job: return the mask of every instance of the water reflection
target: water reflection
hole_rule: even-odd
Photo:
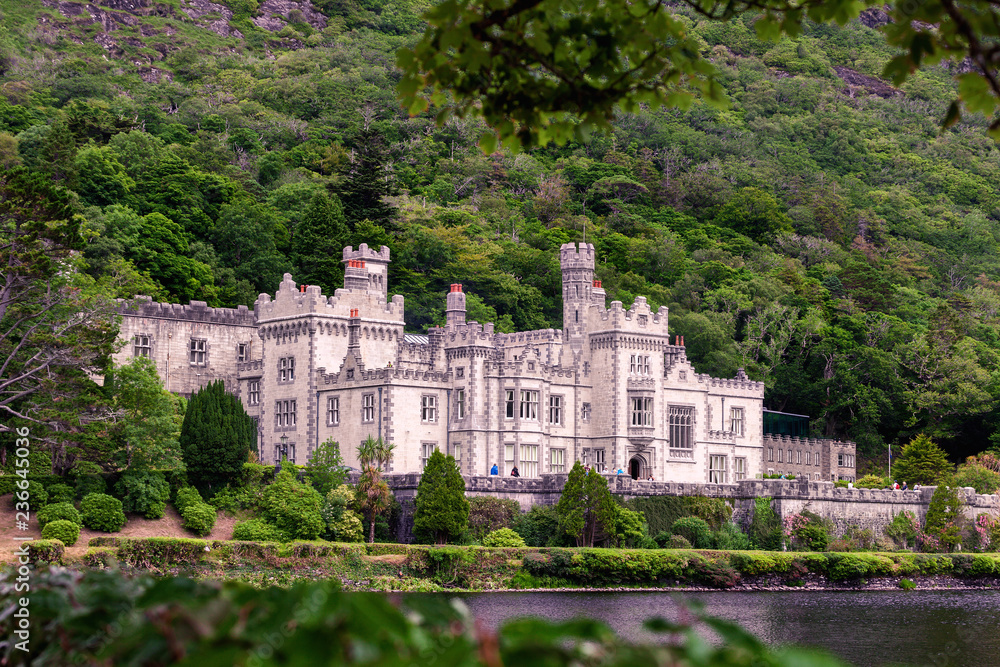
[[[643,620],[658,615],[677,620],[678,608],[675,598],[701,601],[710,614],[735,621],[772,645],[791,643],[823,647],[857,666],[897,664],[966,667],[1000,667],[1000,590],[972,591],[784,592],[723,592],[702,594],[640,593],[494,593],[461,595],[474,614],[490,627],[497,627],[508,618],[532,615],[557,621],[583,616],[601,619],[630,640],[651,641],[656,639],[641,628]]]

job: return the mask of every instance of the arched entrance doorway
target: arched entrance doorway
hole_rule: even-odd
[[[638,457],[633,457],[629,463],[629,473],[633,480],[637,480],[641,478],[643,463]]]

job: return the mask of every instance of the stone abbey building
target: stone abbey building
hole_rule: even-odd
[[[516,467],[523,478],[568,472],[576,459],[606,473],[621,470],[637,479],[700,484],[733,484],[769,473],[787,473],[816,480],[854,479],[854,443],[764,434],[763,385],[740,373],[726,380],[695,372],[685,354],[683,338],[669,336],[667,307],[654,312],[641,296],[628,311],[617,300],[607,305],[605,292],[594,278],[595,254],[592,244],[566,244],[560,249],[565,328],[500,334],[491,325],[466,321],[465,294],[457,283],[446,296],[446,324],[423,335],[405,334],[404,298],[387,294],[388,247],[376,251],[365,245],[344,248],[345,287],[325,296],[317,286],[297,285],[287,273],[274,296],[261,294],[252,309],[208,308],[202,301],[183,306],[141,300],[123,312],[121,335],[127,343],[116,361],[139,355],[152,357],[168,390],[188,395],[214,379],[223,379],[257,423],[261,461],[274,461],[286,451],[288,460],[304,464],[318,444],[331,438],[339,443],[346,463],[357,468],[357,445],[370,435],[396,444],[391,473],[419,472],[435,448],[454,456],[465,476],[488,476],[494,463],[505,477]]]

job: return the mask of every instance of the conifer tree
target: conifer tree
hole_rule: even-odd
[[[615,508],[606,480],[597,472],[585,470],[578,460],[573,466],[556,507],[561,529],[576,540],[577,546],[593,546],[599,526],[609,533],[614,533]]]
[[[438,544],[443,544],[464,532],[468,528],[469,503],[465,496],[465,483],[452,456],[446,456],[436,449],[428,460],[419,483],[415,502],[414,531],[419,535],[431,538]]]
[[[349,238],[349,231],[340,200],[336,196],[317,191],[310,200],[303,219],[296,227],[292,241],[292,257],[296,270],[296,277],[302,284],[320,285],[325,293],[332,294],[336,288],[341,286],[343,278],[342,251]]]
[[[902,455],[893,466],[891,473],[893,478],[901,482],[905,481],[911,486],[915,484],[930,485],[934,484],[951,470],[951,466],[944,451],[925,434],[919,434],[903,448]]]
[[[180,442],[189,482],[200,489],[221,488],[238,476],[256,439],[253,420],[247,415],[239,399],[226,392],[223,381],[219,380],[208,385],[193,395],[188,405],[181,431]]]
[[[941,547],[950,553],[960,541],[963,524],[963,517],[961,509],[962,503],[958,495],[958,490],[951,478],[941,480],[929,504],[925,522],[925,534],[933,537],[939,541]]]

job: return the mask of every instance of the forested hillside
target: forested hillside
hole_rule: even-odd
[[[851,438],[872,458],[921,431],[941,440],[955,460],[1000,443],[1000,420],[993,413],[1000,391],[1000,259],[998,255],[1000,152],[975,116],[941,133],[939,124],[952,97],[952,71],[938,67],[919,72],[900,90],[877,77],[892,55],[878,31],[877,11],[844,28],[811,24],[799,40],[757,41],[751,16],[721,24],[682,15],[722,73],[730,108],[706,105],[621,116],[612,134],[583,145],[486,155],[476,146],[483,128],[475,121],[434,122],[433,111],[410,119],[396,101],[395,51],[417,39],[423,2],[248,0],[107,0],[96,2],[2,0],[0,12],[0,168],[37,171],[76,193],[87,236],[87,272],[96,277],[130,264],[145,277],[117,288],[119,297],[142,291],[162,300],[251,305],[259,292],[274,292],[283,272],[330,292],[342,282],[339,248],[362,242],[391,246],[390,292],[405,294],[408,323],[418,331],[442,322],[448,282],[464,282],[472,320],[495,321],[502,331],[562,326],[558,245],[585,239],[598,248],[598,274],[611,298],[630,305],[637,294],[670,308],[671,333],[685,336],[689,356],[701,371],[732,377],[739,366],[766,383],[768,408],[812,415],[815,434]]]

